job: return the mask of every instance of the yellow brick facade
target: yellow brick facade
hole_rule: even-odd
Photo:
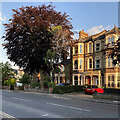
[[[109,87],[120,88],[120,66],[118,65],[114,66],[112,63],[112,59],[106,54],[108,50],[107,51],[106,46],[109,42],[111,46],[112,45],[112,41],[115,42],[117,41],[120,35],[120,29],[115,26],[114,27],[114,28],[108,31],[105,30],[96,35],[88,36],[88,34],[83,31],[80,31],[79,34],[79,39],[74,42],[74,46],[72,48],[72,84],[74,85],[93,84],[98,85],[99,87],[106,86],[104,87]],[[113,45],[112,47],[114,47]]]

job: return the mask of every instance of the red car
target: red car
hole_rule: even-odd
[[[104,92],[103,88],[98,88],[98,86],[96,85],[89,85],[89,87],[88,85],[86,89],[85,87],[85,93],[91,93],[89,94],[100,93],[104,93]]]

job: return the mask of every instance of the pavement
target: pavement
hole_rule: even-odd
[[[97,99],[93,99],[91,95],[77,94],[78,93],[70,94],[66,94],[62,95],[56,94],[50,94],[35,92],[30,92],[16,91],[2,90],[2,107],[1,116],[7,118],[11,116],[11,117],[19,119],[24,118],[118,118],[119,107],[119,101],[114,101]]]

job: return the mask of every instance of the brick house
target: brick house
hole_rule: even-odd
[[[110,46],[110,47],[114,47],[114,46],[113,42],[117,41],[120,36],[120,28],[114,26],[114,28],[108,31],[105,30],[97,34],[90,36],[86,33],[84,31],[80,31],[79,34],[79,39],[75,41],[73,46],[71,50],[72,52],[71,58],[72,60],[72,85],[77,85],[90,84],[94,84],[100,86],[98,87],[104,86],[109,87],[120,88],[120,65],[117,64],[116,66],[113,65],[112,60],[106,53],[108,52],[108,48],[107,50],[106,46],[109,42]]]

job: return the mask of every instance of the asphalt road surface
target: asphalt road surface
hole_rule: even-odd
[[[49,94],[37,93],[21,92],[4,90],[2,92],[2,111],[0,111],[0,116],[2,116],[4,118],[118,118],[118,101],[114,101],[94,100],[93,98],[77,97],[66,95],[57,95]]]

